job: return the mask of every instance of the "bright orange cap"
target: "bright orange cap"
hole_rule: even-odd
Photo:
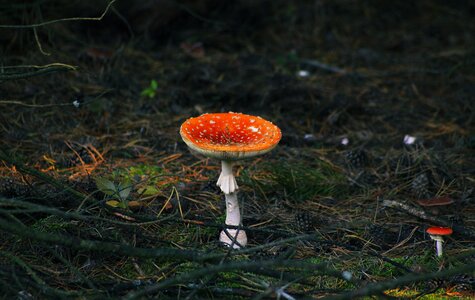
[[[429,234],[434,235],[451,235],[453,232],[454,231],[450,228],[444,227],[430,227],[425,231]]]
[[[281,138],[281,132],[279,128],[270,122],[259,117],[238,113],[228,112],[230,113],[224,113],[204,114],[198,117],[189,119],[184,122],[180,129],[180,134],[185,143],[192,149],[208,157],[216,158],[222,160],[237,160],[251,157],[266,153],[273,149],[279,142]]]

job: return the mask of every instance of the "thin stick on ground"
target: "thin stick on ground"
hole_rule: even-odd
[[[111,0],[107,5],[105,9],[102,14],[98,17],[78,17],[64,18],[47,21],[39,23],[23,25],[1,25],[0,23],[0,28],[22,29],[35,28],[53,24],[62,22],[73,21],[101,21],[107,13],[111,7],[116,1],[117,0]]]
[[[272,260],[267,261],[250,261],[232,262],[211,266],[207,266],[203,268],[174,277],[164,280],[157,284],[150,286],[139,291],[132,292],[125,296],[124,299],[136,299],[146,295],[151,294],[165,288],[192,280],[201,278],[206,275],[229,271],[253,271],[255,272],[263,268],[268,267],[276,268],[277,267],[284,267],[299,268],[301,272],[307,272],[315,274],[314,271],[321,275],[328,275],[339,278],[342,278],[342,272],[328,267],[328,263],[317,264],[313,264],[308,261],[302,260],[284,260],[280,261]]]
[[[475,239],[475,233],[467,228],[463,226],[457,225],[450,222],[439,216],[437,217],[430,214],[422,210],[407,204],[402,203],[398,201],[390,200],[385,200],[382,202],[382,206],[385,207],[393,208],[402,210],[407,213],[423,220],[431,222],[432,224],[436,224],[447,227],[451,227],[459,234],[464,235],[472,239]]]

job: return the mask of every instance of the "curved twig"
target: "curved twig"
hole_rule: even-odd
[[[0,28],[9,28],[20,29],[35,28],[53,24],[62,22],[73,21],[98,21],[102,20],[109,10],[113,3],[117,1],[118,0],[111,0],[106,7],[102,14],[98,17],[78,17],[64,18],[52,20],[34,24],[20,25],[0,25]]]

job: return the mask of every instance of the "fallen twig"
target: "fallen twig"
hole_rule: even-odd
[[[473,239],[475,238],[475,233],[467,228],[463,226],[453,224],[447,220],[442,217],[438,216],[434,216],[420,209],[407,204],[392,200],[383,200],[382,207],[396,208],[402,210],[411,215],[434,224],[437,225],[454,228],[452,229],[459,234],[469,237]]]
[[[12,80],[23,79],[31,77],[55,72],[66,71],[76,71],[77,67],[71,65],[59,63],[55,63],[42,66],[30,66],[34,69],[32,71],[12,73],[0,73],[0,81],[8,80]]]
[[[189,261],[212,261],[216,255],[206,255],[197,251],[176,249],[172,248],[158,248],[154,249],[148,248],[139,248],[124,244],[106,242],[82,239],[62,234],[52,234],[36,230],[26,226],[19,226],[19,224],[6,221],[5,218],[0,218],[0,229],[12,234],[22,237],[51,244],[61,245],[79,250],[95,251],[104,253],[136,257],[153,258],[179,259]]]
[[[7,28],[20,29],[35,28],[39,27],[53,24],[61,22],[72,21],[98,21],[102,20],[107,13],[110,8],[116,0],[111,0],[107,5],[105,9],[102,14],[98,17],[78,17],[64,18],[52,20],[34,24],[20,25],[0,25],[0,28]]]
[[[251,270],[255,272],[262,268],[269,267],[275,268],[278,267],[284,267],[299,268],[301,272],[307,271],[310,272],[318,271],[319,275],[329,275],[335,277],[344,279],[341,271],[335,269],[329,268],[327,263],[315,264],[305,260],[284,260],[280,261],[276,260],[268,260],[266,261],[242,261],[232,262],[211,266],[206,266],[195,271],[185,273],[181,275],[164,280],[156,284],[147,287],[138,291],[131,292],[124,297],[124,299],[136,299],[141,297],[171,286],[188,282],[188,281],[201,278],[206,275],[229,271],[242,271]]]
[[[303,59],[302,58],[301,63],[314,67],[327,71],[340,74],[348,74],[348,72],[346,70],[327,64],[321,62],[316,60],[310,59]]]

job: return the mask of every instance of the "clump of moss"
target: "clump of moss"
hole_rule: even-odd
[[[266,163],[258,166],[256,170],[251,169],[243,172],[241,180],[244,184],[256,187],[265,192],[278,192],[282,193],[291,201],[299,202],[311,199],[318,196],[324,197],[333,196],[331,197],[340,196],[346,192],[345,183],[345,179],[342,173],[329,164],[323,161],[317,160],[311,165],[290,162],[280,163]]]

